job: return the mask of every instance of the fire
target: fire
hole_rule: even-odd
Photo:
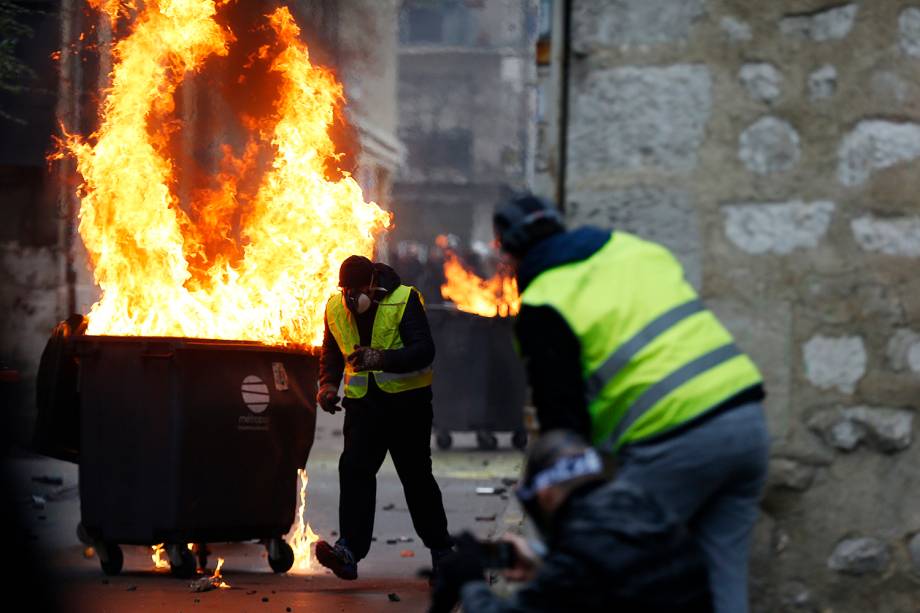
[[[293,570],[298,571],[311,571],[313,563],[313,557],[312,545],[320,538],[305,521],[304,517],[306,509],[306,492],[308,477],[305,469],[299,469],[300,486],[299,503],[297,515],[297,527],[290,537],[288,542],[294,552],[295,559]]]
[[[152,553],[151,557],[156,569],[169,569],[170,566],[163,543],[161,543],[151,547]]]
[[[348,173],[327,177],[339,156],[329,131],[344,102],[343,88],[331,72],[311,64],[307,47],[299,38],[300,31],[286,6],[274,10],[265,20],[275,42],[262,47],[230,78],[242,80],[257,62],[279,82],[271,110],[266,117],[240,117],[250,140],[239,158],[227,144],[223,170],[210,178],[212,186],[180,200],[176,169],[169,153],[170,138],[181,126],[174,116],[176,89],[187,75],[199,72],[208,59],[227,56],[236,36],[215,20],[227,0],[147,0],[140,9],[133,0],[89,0],[114,22],[135,14],[126,36],[114,43],[111,82],[100,104],[98,129],[88,137],[65,133],[55,157],[74,156],[80,179],[79,232],[86,247],[101,298],[90,310],[87,334],[173,336],[260,341],[275,345],[317,346],[322,342],[324,302],[336,289],[338,264],[350,254],[372,255],[376,236],[390,225],[390,214],[365,199],[357,182]]]
[[[445,252],[444,273],[446,281],[441,287],[442,298],[453,302],[460,310],[486,317],[504,317],[516,315],[520,308],[520,298],[515,277],[504,270],[500,270],[491,278],[483,279],[463,265],[458,256],[447,247],[446,237],[440,236],[437,243]]]
[[[224,562],[224,559],[219,557],[218,559],[218,563],[213,574],[210,578],[211,583],[216,587],[223,589],[227,589],[231,588],[231,585],[225,582],[221,573],[221,568]]]

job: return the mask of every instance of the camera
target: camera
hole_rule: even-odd
[[[481,561],[484,568],[495,569],[499,569],[510,568],[514,566],[516,561],[516,555],[514,546],[510,543],[506,541],[480,541],[480,545],[482,553]]]

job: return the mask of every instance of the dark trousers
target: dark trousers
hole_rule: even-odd
[[[426,547],[436,549],[449,547],[450,539],[440,490],[432,474],[430,443],[432,421],[431,390],[427,388],[396,394],[388,394],[372,387],[362,400],[347,400],[343,432],[345,445],[339,463],[340,489],[339,516],[341,536],[358,561],[366,556],[371,545],[376,503],[376,475],[389,451],[402,485],[414,528]]]

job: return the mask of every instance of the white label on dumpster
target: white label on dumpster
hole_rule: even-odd
[[[241,389],[243,401],[251,412],[255,414],[262,414],[268,407],[270,398],[268,386],[262,380],[259,376],[250,375],[244,378]]]

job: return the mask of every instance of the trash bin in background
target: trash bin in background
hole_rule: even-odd
[[[494,432],[512,432],[512,445],[521,450],[527,445],[527,434],[523,419],[523,409],[526,399],[526,381],[523,365],[513,349],[512,319],[498,317],[490,318],[460,311],[451,304],[432,304],[427,307],[427,313],[436,348],[434,384],[434,426],[438,448],[447,449],[452,445],[452,432],[475,431],[478,445],[482,449],[495,449],[498,444]]]
[[[295,520],[298,470],[304,467],[314,439],[318,355],[244,342],[172,338],[72,336],[61,355],[76,357],[79,391],[56,390],[57,398],[79,398],[79,436],[56,437],[75,445],[80,481],[81,517],[80,536],[95,545],[104,572],[117,575],[123,564],[121,544],[148,545],[164,543],[174,576],[189,577],[207,561],[205,543],[264,540],[273,571],[286,572],[294,562],[294,554],[283,538]],[[55,415],[39,416],[39,424],[55,423]],[[198,561],[186,545],[198,543]],[[46,447],[43,452],[60,456]]]

